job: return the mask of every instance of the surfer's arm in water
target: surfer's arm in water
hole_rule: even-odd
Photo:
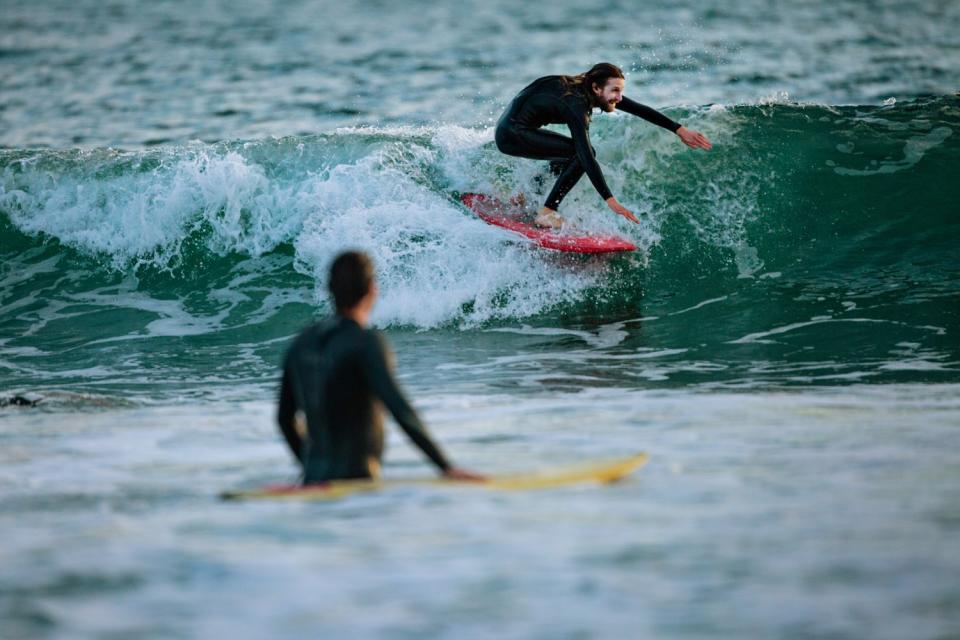
[[[482,480],[483,476],[452,466],[435,443],[398,386],[390,370],[387,359],[386,347],[378,335],[370,331],[364,349],[364,366],[371,390],[389,411],[399,425],[407,435],[430,459],[442,472],[446,478],[461,480]]]
[[[639,223],[638,219],[627,209],[621,205],[612,194],[606,183],[601,169],[596,159],[588,134],[588,114],[581,113],[572,108],[568,108],[567,124],[571,134],[578,160],[597,191],[611,210],[635,223]]]
[[[606,182],[599,164],[596,159],[594,151],[589,138],[588,127],[588,115],[571,108],[567,108],[567,124],[573,141],[577,159],[596,190],[605,201],[613,196]]]
[[[672,120],[663,114],[648,106],[637,102],[623,95],[622,100],[617,105],[617,109],[641,118],[651,123],[666,129],[678,135],[683,143],[692,148],[709,150],[712,146],[708,139],[701,133],[687,129],[680,124]]]

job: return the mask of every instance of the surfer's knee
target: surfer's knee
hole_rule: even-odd
[[[509,155],[514,155],[514,153],[516,146],[512,141],[512,136],[507,128],[498,126],[495,131],[494,141],[498,150],[503,153]]]

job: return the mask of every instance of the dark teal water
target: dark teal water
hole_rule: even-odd
[[[274,384],[275,368],[287,336],[325,307],[324,275],[329,259],[344,247],[363,247],[377,260],[384,295],[375,318],[416,355],[418,380],[429,388],[439,365],[461,362],[461,342],[472,344],[480,362],[530,348],[536,353],[541,328],[561,327],[589,349],[563,373],[578,376],[601,354],[659,353],[653,373],[631,356],[605,364],[595,382],[652,386],[704,385],[761,388],[773,385],[958,381],[959,224],[952,204],[960,195],[952,176],[960,156],[960,105],[951,96],[878,107],[831,107],[779,104],[706,109],[676,113],[710,134],[717,144],[710,154],[690,154],[660,134],[620,116],[597,124],[595,137],[615,188],[643,214],[639,227],[613,220],[586,185],[578,187],[567,206],[577,225],[623,233],[643,248],[629,257],[579,258],[535,250],[471,217],[454,199],[460,190],[531,191],[536,164],[502,157],[489,145],[490,130],[445,127],[387,132],[359,131],[247,143],[182,146],[150,151],[0,151],[4,235],[2,324],[9,385],[22,391],[67,388],[141,398],[229,393],[244,398]],[[512,374],[498,373],[489,383],[499,385]]]
[[[65,3],[48,1],[0,10],[0,402],[21,395],[37,405],[0,407],[0,636],[7,638],[635,638],[948,638],[960,635],[960,510],[960,218],[959,14],[956,3],[674,3],[307,3]],[[224,504],[214,498],[221,490],[293,479],[296,472],[273,426],[278,361],[294,332],[329,309],[323,289],[327,264],[343,248],[362,248],[375,257],[382,295],[373,318],[396,349],[400,378],[430,427],[457,463],[487,472],[512,472],[648,451],[650,464],[624,484],[519,494],[412,488],[328,504]],[[627,68],[627,93],[711,137],[710,153],[688,151],[671,135],[623,114],[594,117],[592,137],[612,191],[642,218],[638,226],[613,217],[587,183],[571,192],[563,213],[581,229],[623,234],[641,247],[630,256],[576,257],[538,250],[472,217],[456,200],[466,190],[536,198],[540,163],[501,156],[492,146],[492,123],[512,94],[538,74],[577,71],[603,58]],[[391,432],[385,474],[423,476],[432,472],[398,433]]]

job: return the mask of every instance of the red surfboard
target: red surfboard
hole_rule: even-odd
[[[466,193],[461,196],[461,202],[470,210],[487,223],[504,228],[527,238],[543,248],[567,252],[586,254],[593,254],[632,251],[637,247],[626,239],[610,235],[589,235],[582,232],[570,233],[533,226],[533,215],[517,204],[505,203],[494,197],[482,194]]]

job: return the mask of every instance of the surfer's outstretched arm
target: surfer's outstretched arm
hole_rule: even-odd
[[[597,191],[604,200],[611,198],[612,194],[606,182],[590,142],[588,131],[588,114],[580,113],[567,106],[566,111],[567,124],[579,163]]]
[[[649,106],[634,101],[624,96],[617,106],[619,110],[629,113],[677,134],[683,143],[692,148],[709,150],[712,146],[708,139],[701,133],[690,130]]]
[[[378,335],[372,333],[364,346],[364,361],[371,388],[407,435],[431,460],[442,472],[446,478],[467,481],[483,481],[484,476],[451,465],[433,440],[395,381],[387,361],[386,347]]]
[[[451,466],[439,448],[435,443],[402,392],[397,385],[387,363],[386,347],[377,334],[370,334],[366,339],[363,350],[364,366],[372,391],[388,410],[406,434],[430,459],[441,471],[445,471]]]
[[[675,133],[682,125],[674,121],[660,112],[646,105],[637,102],[623,95],[621,100],[617,105],[617,109],[641,118],[651,123]]]
[[[484,476],[451,465],[438,447],[396,383],[387,363],[387,348],[377,334],[371,334],[364,346],[364,359],[371,388],[407,435],[443,473],[444,477],[453,480],[464,480],[474,482],[484,481]]]
[[[596,189],[611,210],[635,223],[640,223],[631,211],[621,205],[611,193],[606,183],[589,141],[587,126],[587,117],[570,109],[568,113],[568,124],[577,154],[578,159]]]

